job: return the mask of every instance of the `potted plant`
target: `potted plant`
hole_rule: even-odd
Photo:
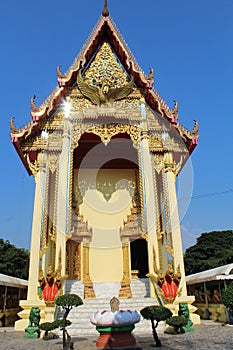
[[[187,323],[188,322],[186,318],[183,316],[172,316],[166,320],[166,322],[168,325],[173,327],[174,329],[175,334],[180,333],[184,333],[183,328]]]
[[[67,349],[68,343],[70,343],[71,339],[66,329],[67,323],[67,318],[69,313],[73,307],[78,307],[78,306],[83,304],[82,300],[78,295],[74,294],[64,294],[64,295],[57,297],[56,301],[55,302],[57,306],[61,306],[64,311],[63,318],[62,320],[59,320],[59,325],[63,332],[63,350]]]
[[[156,306],[148,306],[139,311],[140,312],[143,318],[151,321],[151,324],[153,333],[153,337],[156,344],[156,347],[161,347],[161,342],[158,337],[156,330],[156,326],[157,327],[159,322],[161,321],[165,321],[166,320],[172,316],[172,312],[167,308],[162,306]],[[156,320],[156,324],[155,322]]]
[[[225,306],[226,306],[227,310],[227,321],[229,324],[233,324],[233,318],[232,320],[233,314],[233,283],[232,283],[228,285],[227,285],[225,289],[222,290],[222,301]]]

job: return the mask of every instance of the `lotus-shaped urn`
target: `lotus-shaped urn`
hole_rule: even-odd
[[[97,347],[104,348],[118,348],[130,346],[135,345],[135,338],[131,333],[134,328],[135,323],[140,322],[140,314],[135,310],[119,310],[119,306],[120,302],[115,296],[110,301],[111,311],[105,310],[101,311],[97,311],[92,315],[90,319],[91,323],[95,325],[97,330],[100,334],[100,335],[96,342]]]
[[[134,311],[128,310],[121,310],[113,312],[111,311],[103,310],[105,311],[97,311],[92,315],[91,319],[91,323],[99,327],[115,327],[130,326],[140,321],[140,315],[135,309]]]

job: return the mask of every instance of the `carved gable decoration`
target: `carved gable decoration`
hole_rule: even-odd
[[[128,79],[127,75],[116,56],[113,52],[108,42],[104,42],[97,53],[95,58],[86,72],[85,77],[87,83],[94,86],[98,85],[101,86],[104,82],[108,82],[109,87],[116,88],[122,87],[128,83]]]
[[[84,78],[80,69],[77,78],[77,84],[80,91],[84,96],[90,99],[93,104],[98,105],[126,98],[129,94],[133,92],[134,81],[132,77],[128,82],[128,77],[121,64],[116,56],[113,52],[108,42],[104,42],[100,48],[90,66],[85,73]]]

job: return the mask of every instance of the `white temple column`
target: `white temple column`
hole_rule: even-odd
[[[40,255],[40,244],[41,236],[43,225],[43,215],[44,195],[46,183],[46,175],[45,154],[41,153],[43,154],[39,154],[39,170],[35,177],[36,187],[35,185],[34,208],[32,226],[31,242],[30,251],[29,279],[28,291],[27,298],[29,300],[38,300],[37,290],[38,282],[39,271]]]
[[[66,235],[68,234],[69,226],[68,224],[69,220],[69,198],[70,176],[70,142],[71,124],[66,116],[64,119],[64,126],[62,138],[63,138],[62,145],[62,151],[60,155],[59,164],[58,184],[57,205],[57,217],[56,224],[57,228],[56,243],[56,260],[55,267],[57,268],[59,263],[59,259],[61,256],[61,273],[63,277],[65,275],[66,255]]]
[[[167,190],[168,202],[170,217],[170,224],[172,239],[173,250],[174,256],[174,272],[176,272],[177,267],[180,266],[180,270],[182,278],[181,279],[180,286],[182,289],[182,296],[187,296],[187,291],[185,277],[185,273],[183,255],[182,240],[180,226],[180,221],[179,216],[177,199],[176,190],[176,180],[175,165],[173,162],[171,153],[167,158],[165,156],[165,171]]]
[[[153,267],[154,263],[153,250],[153,246],[155,250],[155,257],[157,266],[159,266],[158,242],[157,239],[156,218],[155,195],[153,177],[152,162],[152,158],[149,149],[149,134],[147,129],[146,116],[146,111],[144,103],[141,103],[141,112],[142,116],[141,127],[141,140],[140,144],[141,162],[142,179],[143,185],[144,207],[144,215],[145,227],[148,239],[148,257],[149,273],[153,274],[154,269]],[[153,296],[154,292],[151,284],[151,293]]]
[[[168,153],[165,157],[165,171],[167,190],[169,211],[170,213],[170,223],[172,238],[173,248],[174,270],[175,273],[178,266],[180,266],[181,277],[180,286],[179,284],[180,295],[177,296],[174,302],[174,306],[178,313],[179,303],[185,302],[188,303],[189,310],[190,314],[190,318],[194,324],[200,324],[200,316],[194,313],[198,309],[191,304],[195,301],[195,296],[188,296],[187,293],[184,264],[183,258],[182,239],[181,235],[179,215],[178,208],[176,190],[176,173],[175,164],[172,159],[172,155]]]
[[[20,306],[24,309],[17,314],[22,318],[15,322],[15,331],[24,331],[28,324],[28,320],[31,308],[34,307],[39,307],[41,311],[40,315],[42,320],[45,318],[43,311],[45,307],[44,301],[40,300],[38,294],[38,282],[40,263],[40,244],[41,236],[43,225],[43,212],[44,196],[46,184],[46,166],[44,156],[45,158],[45,153],[39,153],[38,158],[38,166],[39,168],[37,174],[34,175],[36,184],[35,188],[34,205],[31,239],[30,252],[29,277],[28,281],[28,285],[27,300],[20,300]]]

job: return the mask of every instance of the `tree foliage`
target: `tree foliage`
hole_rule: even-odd
[[[150,320],[154,320],[158,323],[157,324],[161,321],[163,321],[172,316],[172,312],[167,308],[162,306],[154,305],[156,306],[150,306],[143,308],[140,312],[144,319]]]
[[[214,268],[220,266],[228,264],[233,263],[233,230],[228,230],[224,231],[214,231],[206,233],[202,233],[200,237],[197,239],[197,243],[187,249],[184,255],[184,260],[186,275],[197,273],[206,270]]]
[[[56,305],[62,307],[69,312],[72,308],[73,307],[78,307],[78,306],[83,304],[82,298],[75,294],[64,294],[64,295],[57,297],[56,301]]]
[[[55,300],[56,305],[62,307],[64,310],[63,318],[60,322],[60,327],[62,328],[63,334],[63,348],[64,350],[68,348],[71,344],[71,338],[67,330],[66,331],[67,322],[67,318],[69,313],[72,309],[74,307],[78,307],[78,306],[83,304],[83,300],[78,295],[74,294],[64,294],[64,295],[57,297],[56,302]]]
[[[15,277],[24,279],[28,279],[29,261],[29,251],[23,248],[17,248],[7,240],[0,239],[0,273]]]

